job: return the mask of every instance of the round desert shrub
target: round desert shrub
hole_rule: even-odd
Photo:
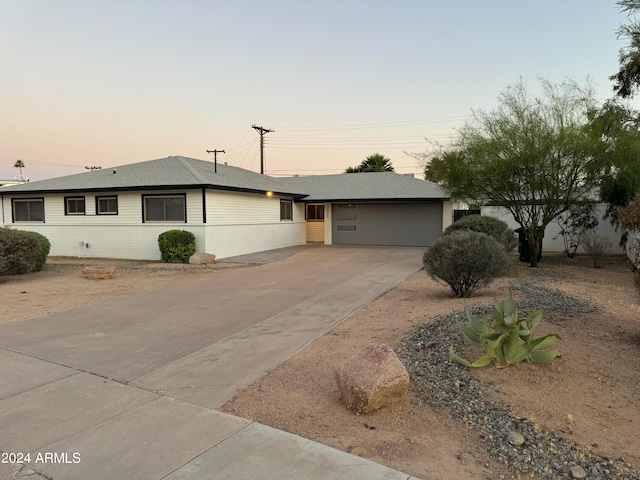
[[[20,231],[6,227],[0,229],[0,275],[17,275],[31,272],[35,270],[38,258],[38,244],[36,240]]]
[[[440,237],[423,255],[423,263],[426,272],[435,280],[445,282],[451,289],[454,297],[470,297],[475,290],[488,284],[495,279],[507,273],[510,265],[510,260],[502,245],[487,234],[464,229],[462,229]]]
[[[158,242],[162,260],[169,263],[188,263],[190,256],[196,252],[196,243],[195,236],[190,232],[183,230],[169,230],[159,235]]]
[[[20,234],[25,235],[32,238],[36,240],[37,244],[37,257],[35,266],[34,270],[41,271],[45,264],[47,260],[48,255],[50,251],[51,246],[48,238],[43,235],[36,232],[28,231],[20,231]]]
[[[470,230],[476,232],[484,233],[492,237],[503,246],[505,252],[509,253],[517,246],[518,240],[514,231],[510,229],[506,222],[494,217],[477,215],[470,215],[462,218],[445,229],[443,235],[447,235],[455,231],[464,230]]]

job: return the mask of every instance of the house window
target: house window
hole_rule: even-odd
[[[97,196],[96,199],[96,215],[118,215],[118,200],[117,196]]]
[[[85,207],[85,197],[65,197],[65,215],[85,215],[86,212]]]
[[[13,214],[14,222],[44,222],[44,198],[34,198],[32,199],[13,199]]]
[[[280,200],[280,220],[292,220],[292,201],[290,200]]]
[[[307,221],[324,221],[324,204],[306,204],[306,217]]]
[[[186,223],[186,197],[183,193],[178,195],[143,195],[143,222],[182,222]]]

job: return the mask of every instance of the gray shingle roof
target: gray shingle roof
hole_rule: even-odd
[[[43,193],[85,191],[104,191],[162,188],[203,187],[254,192],[271,192],[296,195],[296,193],[283,184],[280,180],[243,169],[218,163],[216,174],[214,163],[180,156],[172,156],[164,158],[137,163],[34,182],[3,188],[0,193],[4,194],[15,193]]]
[[[363,173],[349,173],[333,175],[294,177],[283,179],[292,190],[304,192],[308,194],[304,201],[329,201],[402,200],[448,199],[449,195],[443,188],[434,183],[391,172],[367,172]]]
[[[390,172],[360,173],[301,177],[274,178],[236,167],[218,164],[216,174],[213,162],[178,156],[164,158],[55,178],[1,188],[0,194],[14,194],[19,193],[34,194],[71,192],[141,190],[148,189],[209,188],[261,193],[271,191],[277,194],[286,194],[309,201],[337,201],[446,199],[450,196],[437,184]]]

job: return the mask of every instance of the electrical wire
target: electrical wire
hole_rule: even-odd
[[[418,120],[413,120],[393,122],[358,124],[336,125],[299,126],[288,126],[274,127],[274,130],[338,130],[357,129],[374,128],[397,127],[448,122],[457,122],[470,118],[467,115],[463,116],[446,117]]]

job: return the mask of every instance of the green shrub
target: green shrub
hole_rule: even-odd
[[[428,248],[423,257],[424,270],[435,280],[442,281],[449,285],[455,297],[469,297],[476,289],[487,285],[496,278],[505,275],[510,265],[510,260],[502,245],[486,234],[464,229],[441,236],[432,246]]]
[[[5,227],[0,229],[0,275],[15,275],[28,273],[36,269],[38,258],[38,242],[33,237],[26,235],[22,232]]]
[[[37,244],[37,259],[34,270],[41,271],[45,264],[51,247],[49,240],[45,236],[40,234],[36,232],[28,231],[18,231],[23,235],[30,237],[36,240]]]
[[[188,263],[190,256],[196,252],[196,243],[194,235],[190,232],[183,230],[170,230],[159,235],[158,242],[162,260],[169,263]]]
[[[550,350],[556,343],[559,335],[551,334],[535,339],[535,332],[542,319],[544,308],[538,308],[525,318],[519,318],[517,307],[509,290],[508,298],[501,303],[494,299],[494,323],[490,326],[485,312],[481,320],[474,316],[468,308],[465,311],[469,321],[469,325],[460,325],[461,330],[470,343],[485,350],[485,354],[472,363],[458,356],[451,346],[450,355],[453,360],[467,367],[484,367],[493,362],[498,366],[507,366],[525,361],[536,363],[547,363],[556,358],[560,353],[556,350]]]
[[[518,241],[514,231],[510,229],[506,222],[494,217],[477,215],[468,215],[455,222],[444,230],[443,235],[448,235],[454,231],[465,230],[470,230],[476,232],[487,234],[493,238],[504,247],[505,252],[509,253],[517,246]]]

